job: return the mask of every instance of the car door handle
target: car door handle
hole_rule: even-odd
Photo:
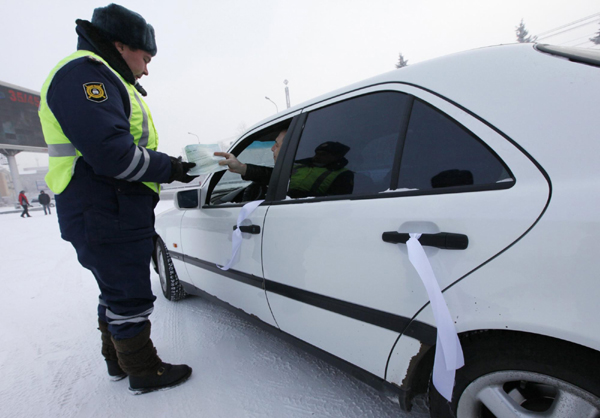
[[[244,233],[256,234],[260,234],[260,230],[261,230],[259,225],[255,225],[251,224],[253,225],[244,225],[240,227],[240,231]],[[233,230],[237,230],[237,225],[233,225]]]
[[[463,234],[441,232],[434,234],[422,234],[418,241],[424,246],[430,246],[442,249],[448,249],[463,250],[468,247],[468,237]],[[382,237],[383,241],[390,243],[406,243],[410,237],[408,233],[400,233],[391,231],[389,232],[383,232]]]

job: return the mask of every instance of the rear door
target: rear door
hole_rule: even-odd
[[[382,233],[454,233],[468,237],[468,248],[463,250],[425,248],[442,289],[492,258],[524,234],[543,211],[549,196],[548,182],[533,163],[508,140],[479,120],[443,99],[414,87],[393,84],[373,87],[342,96],[307,109],[297,143],[290,145],[281,171],[289,176],[266,215],[263,239],[263,263],[267,296],[274,316],[281,329],[382,377],[392,346],[409,321],[428,300],[424,287],[408,259],[406,245],[383,242]],[[287,184],[295,184],[293,176],[316,155],[316,151],[324,142],[339,143],[336,148],[346,150],[344,170],[352,172],[352,192],[344,195],[326,194],[290,199]]]

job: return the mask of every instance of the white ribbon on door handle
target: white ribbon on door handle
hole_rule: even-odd
[[[244,205],[240,211],[237,221],[237,228],[233,231],[232,240],[232,254],[230,259],[225,266],[220,266],[218,265],[216,266],[222,270],[227,270],[237,263],[238,254],[243,240],[242,233],[240,228],[243,221],[249,217],[254,211],[264,200],[259,200],[255,201],[252,201]]]
[[[408,256],[410,261],[417,271],[426,289],[432,307],[437,329],[437,338],[433,374],[433,383],[440,394],[450,402],[454,385],[456,370],[464,366],[464,357],[461,345],[453,322],[439,285],[427,256],[421,244],[418,240],[422,234],[416,233],[409,233],[410,238],[407,242]]]

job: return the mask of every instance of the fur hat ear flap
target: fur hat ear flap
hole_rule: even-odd
[[[153,56],[157,54],[157,49],[154,29],[141,15],[117,4],[111,4],[105,7],[96,8],[93,13],[91,23],[104,34],[107,39],[111,41],[119,41],[128,46],[135,49],[141,49],[149,53]]]

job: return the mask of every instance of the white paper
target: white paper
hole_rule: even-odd
[[[244,205],[240,211],[237,221],[237,228],[233,231],[232,240],[232,254],[230,259],[225,266],[221,266],[217,265],[217,267],[223,270],[228,270],[239,261],[239,251],[243,240],[242,237],[242,233],[240,229],[243,221],[251,215],[254,211],[264,200],[258,200],[256,201],[252,201]]]
[[[464,358],[462,348],[451,316],[428,258],[419,240],[421,234],[410,233],[410,238],[407,242],[408,256],[410,261],[417,271],[426,289],[432,307],[437,329],[437,338],[433,372],[433,383],[440,394],[450,402],[454,385],[456,369],[461,368],[464,364]]]
[[[218,144],[191,144],[184,147],[187,160],[189,162],[195,163],[197,165],[187,172],[187,174],[192,176],[203,175],[225,170],[227,170],[229,166],[223,165],[219,165],[218,161],[225,159],[224,157],[218,157],[214,156],[214,152],[220,152],[221,150]]]

